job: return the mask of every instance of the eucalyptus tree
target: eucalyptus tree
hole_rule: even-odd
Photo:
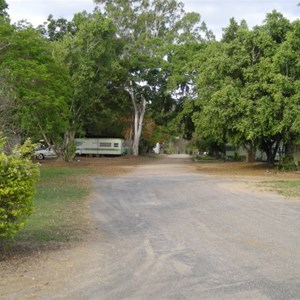
[[[146,106],[160,100],[167,100],[164,96],[167,92],[166,83],[168,76],[168,57],[172,53],[174,44],[183,44],[189,40],[198,40],[202,39],[202,35],[207,33],[205,25],[200,23],[200,15],[195,13],[185,14],[182,2],[171,0],[95,0],[96,3],[103,4],[105,13],[112,19],[116,26],[117,30],[117,35],[124,41],[125,49],[123,53],[122,60],[123,66],[127,73],[126,81],[124,81],[123,87],[127,92],[130,97],[132,103],[134,114],[134,134],[132,147],[134,156],[139,154],[139,144],[142,131],[143,121],[146,110]]]

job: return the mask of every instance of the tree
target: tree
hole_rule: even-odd
[[[17,122],[17,116],[16,112],[18,106],[16,102],[16,93],[13,84],[9,80],[9,74],[2,68],[0,72],[0,131],[7,133],[17,132],[19,128],[18,129]],[[13,26],[11,26],[8,19],[0,16],[0,61],[7,52],[11,43],[10,38],[13,31]]]
[[[230,22],[230,25],[226,28],[223,29],[222,41],[225,42],[229,42],[233,40],[237,37],[238,31],[238,30],[240,27],[234,18],[231,18],[229,22]]]
[[[16,93],[14,88],[11,83],[7,80],[7,75],[3,72],[0,76],[0,130],[7,134],[11,134],[19,132],[20,128],[18,125],[17,110],[18,112],[19,105],[16,100]]]
[[[60,64],[67,67],[70,78],[70,86],[71,90],[70,103],[68,107],[69,115],[69,127],[64,136],[64,149],[71,149],[73,144],[75,134],[81,132],[92,124],[94,126],[96,118],[100,118],[101,124],[101,113],[110,106],[105,103],[116,103],[111,97],[120,97],[118,93],[115,89],[116,83],[122,74],[122,69],[118,63],[121,46],[115,34],[115,28],[112,22],[96,10],[93,14],[79,13],[75,15],[72,22],[77,31],[66,34],[63,39],[54,42],[56,59]]]
[[[285,115],[286,123],[292,126],[287,128],[288,134],[284,140],[286,153],[285,154],[287,160],[293,160],[292,154],[295,143],[299,143],[299,124],[300,115],[299,111],[300,73],[298,68],[300,61],[298,50],[300,45],[299,43],[300,31],[300,21],[296,21],[292,23],[292,28],[286,35],[286,39],[280,46],[274,58],[274,66],[281,79],[284,84],[282,90],[284,96],[285,96],[287,104],[284,107],[282,113]]]
[[[62,40],[66,34],[75,34],[77,30],[76,26],[75,25],[72,21],[68,21],[67,19],[63,18],[54,19],[53,15],[51,14],[47,17],[47,22],[44,22],[43,25],[39,25],[37,28],[45,37],[51,41],[55,41]]]
[[[8,47],[10,43],[9,38],[14,30],[10,23],[9,19],[0,14],[0,57],[7,51],[7,47]],[[1,8],[0,11],[1,13]]]
[[[53,15],[49,15],[47,19],[48,22],[47,27],[47,35],[50,40],[53,41],[61,40],[66,34],[74,32],[75,30],[72,23],[67,20],[63,18],[58,18],[56,21],[53,17]]]
[[[273,11],[267,18],[265,24],[250,31],[245,26],[239,27],[231,20],[230,29],[225,30],[224,41],[208,45],[207,49],[198,55],[194,64],[199,66],[197,79],[198,93],[196,104],[197,110],[193,116],[198,134],[208,137],[214,137],[215,141],[229,142],[239,145],[249,146],[249,158],[255,151],[256,147],[260,147],[266,152],[269,164],[273,164],[279,146],[291,138],[294,122],[292,121],[299,113],[295,99],[297,92],[297,85],[293,85],[292,81],[279,71],[277,62],[278,58],[278,52],[282,46],[290,29],[290,25],[282,15]],[[278,33],[273,29],[278,27]],[[227,34],[234,31],[234,34]]]
[[[7,14],[6,10],[8,9],[8,5],[5,0],[0,0],[0,17],[4,17],[8,15]]]
[[[173,44],[182,44],[187,41],[205,39],[201,37],[203,33],[209,35],[204,23],[200,24],[200,15],[195,13],[185,14],[183,10],[183,3],[173,0],[147,0],[143,1],[131,0],[97,0],[94,2],[104,4],[105,13],[113,20],[116,26],[118,36],[124,41],[125,49],[123,56],[123,65],[127,73],[127,79],[124,83],[123,87],[130,97],[132,103],[134,114],[134,134],[132,147],[134,156],[139,154],[139,145],[146,108],[149,105],[156,99],[160,99],[164,93],[162,91],[166,85],[163,86],[156,80],[159,76],[163,81],[167,80],[167,73],[164,67],[167,62],[166,58],[172,51]]]
[[[5,50],[0,57],[1,72],[5,74],[7,87],[11,86],[15,96],[14,107],[14,113],[18,119],[20,129],[19,134],[25,136],[29,135],[36,138],[43,137],[48,144],[54,144],[60,156],[61,137],[68,124],[68,110],[69,92],[68,75],[63,67],[57,64],[53,58],[50,44],[41,36],[39,32],[31,27],[14,27],[14,25],[6,37],[8,42]]]
[[[278,12],[275,10],[271,11],[273,12],[267,14],[265,19],[264,21],[264,25],[263,27],[266,31],[277,44],[281,44],[285,39],[288,32],[290,31],[292,26],[289,20],[282,15],[282,13]]]

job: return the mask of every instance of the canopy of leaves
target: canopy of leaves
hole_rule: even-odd
[[[211,43],[197,55],[193,63],[197,70],[197,87],[198,95],[195,105],[193,117],[198,135],[212,138],[218,142],[261,146],[267,152],[270,162],[274,160],[275,152],[280,144],[291,140],[299,132],[295,123],[299,115],[299,77],[294,67],[299,56],[291,46],[291,40],[296,40],[292,37],[297,29],[297,22],[291,24],[279,13],[275,11],[267,15],[265,24],[250,31],[247,27],[238,25],[234,20],[230,21],[229,27],[225,29],[222,42]]]
[[[63,63],[68,67],[68,71],[71,78],[72,96],[70,110],[75,132],[85,127],[91,127],[87,124],[94,124],[96,119],[99,119],[101,124],[101,113],[107,109],[115,104],[115,111],[122,110],[121,93],[115,88],[123,74],[123,70],[119,63],[119,57],[122,45],[116,37],[115,32],[115,27],[111,21],[96,10],[93,14],[81,13],[75,15],[73,22],[77,29],[76,34],[71,34],[65,35],[61,41],[57,42],[58,52]],[[115,98],[121,101],[117,102]]]
[[[174,54],[178,47],[182,46],[188,49],[187,43],[196,44],[213,38],[213,34],[206,27],[205,23],[201,21],[200,15],[196,13],[185,13],[183,3],[179,1],[171,0],[147,0],[143,1],[131,0],[98,0],[94,1],[103,5],[105,14],[112,19],[117,29],[117,33],[124,43],[125,48],[121,62],[124,69],[127,73],[124,83],[124,89],[134,95],[136,103],[135,107],[139,110],[142,104],[142,99],[146,99],[148,115],[158,126],[166,126],[176,115],[176,109],[178,98],[173,91],[177,89],[180,84],[182,87],[186,84],[178,81],[185,76],[178,70],[176,63],[176,59]]]
[[[67,125],[67,107],[69,90],[68,77],[63,67],[57,64],[53,58],[50,44],[41,36],[38,31],[30,27],[26,28],[21,28],[10,26],[8,31],[1,31],[2,34],[6,34],[7,45],[0,57],[1,72],[5,74],[7,87],[12,85],[16,99],[14,104],[15,112],[18,116],[20,130],[25,136],[28,132],[32,136],[39,136],[41,133],[49,135],[54,140],[64,131]]]
[[[8,5],[5,0],[0,0],[0,17],[7,16],[6,10],[8,9]]]

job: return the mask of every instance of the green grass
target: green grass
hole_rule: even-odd
[[[300,180],[280,180],[282,181],[263,182],[263,186],[270,188],[273,190],[274,190],[280,194],[287,197],[295,197],[300,198]]]
[[[35,243],[56,242],[66,242],[78,239],[85,229],[85,200],[89,193],[89,189],[87,177],[92,171],[88,169],[67,167],[43,167],[41,169],[41,175],[40,180],[37,186],[37,192],[34,198],[35,210],[23,230],[19,232],[15,239],[18,241],[23,241]]]

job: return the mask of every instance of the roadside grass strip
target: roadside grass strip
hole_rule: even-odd
[[[67,242],[79,239],[86,229],[85,225],[86,223],[85,200],[89,193],[89,183],[88,176],[92,171],[89,169],[66,167],[41,167],[41,177],[37,187],[37,192],[34,198],[35,211],[22,231],[19,232],[15,240],[21,242],[43,243],[46,242]]]
[[[299,198],[300,201],[300,180],[278,180],[274,181],[266,181],[261,184],[269,189],[274,190],[278,193],[286,197]]]

